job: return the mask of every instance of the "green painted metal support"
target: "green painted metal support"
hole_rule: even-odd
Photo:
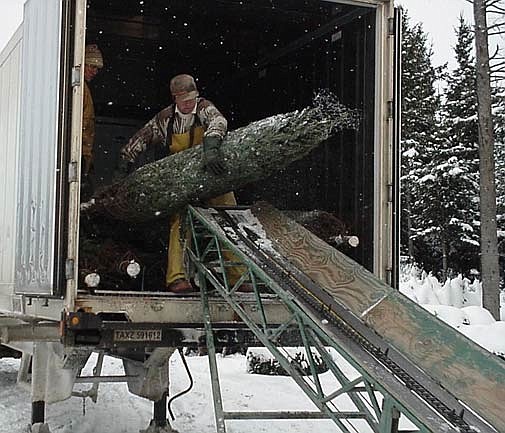
[[[386,396],[383,401],[382,414],[380,421],[380,430],[385,432],[394,433],[399,433],[399,421],[400,413],[396,407],[394,401],[390,397]]]
[[[418,398],[369,354],[363,354],[360,347],[345,335],[337,338],[334,333],[328,331],[325,321],[299,303],[294,295],[282,287],[282,281],[291,279],[290,275],[276,276],[267,271],[246,253],[247,248],[238,247],[238,241],[222,229],[212,216],[217,212],[189,207],[188,218],[192,234],[187,250],[190,261],[198,274],[201,291],[216,419],[217,433],[226,433],[225,420],[315,418],[330,419],[335,423],[336,431],[346,433],[398,433],[399,417],[406,418],[420,433],[455,432],[459,431],[438,414],[418,403]],[[234,311],[240,320],[270,352],[279,364],[292,378],[314,404],[319,412],[224,412],[220,388],[209,302],[209,293],[223,298]],[[286,333],[294,333],[306,356],[306,368],[288,351],[279,344]],[[228,279],[226,270],[235,263],[226,262],[224,253],[227,249],[241,260],[245,270],[239,281],[232,285]],[[268,316],[264,307],[265,292],[271,301],[273,295],[289,312],[287,320],[280,321]],[[243,307],[243,295],[236,290],[244,282],[251,283],[254,292],[247,295],[249,300],[254,299],[256,306],[254,316]],[[335,381],[335,389],[325,390],[318,373],[322,364]],[[350,378],[338,365],[335,352],[355,369]],[[339,407],[339,399],[344,395],[348,396],[346,411]],[[353,410],[348,410],[349,400],[353,406]]]
[[[201,291],[202,306],[204,322],[206,333],[206,340],[211,378],[211,383],[213,396],[215,419],[216,429],[217,433],[226,433],[226,429],[224,419],[222,397],[220,389],[219,376],[216,358],[216,352],[210,314],[206,281],[203,281]]]

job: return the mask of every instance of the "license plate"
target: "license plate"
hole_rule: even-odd
[[[158,329],[151,329],[149,330],[114,330],[114,341],[133,341],[137,342],[152,341],[162,341],[162,331]]]

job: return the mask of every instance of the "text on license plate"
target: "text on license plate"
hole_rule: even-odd
[[[162,331],[158,329],[150,330],[114,330],[114,341],[162,341]]]

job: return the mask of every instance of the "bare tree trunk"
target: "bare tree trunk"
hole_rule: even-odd
[[[499,320],[499,269],[497,239],[495,170],[494,159],[494,139],[493,122],[491,110],[490,59],[489,60],[488,32],[486,12],[486,0],[474,0],[473,4],[475,25],[476,61],[478,108],[479,134],[480,178],[480,209],[481,231],[481,260],[483,287],[483,306],[491,312],[495,319]]]

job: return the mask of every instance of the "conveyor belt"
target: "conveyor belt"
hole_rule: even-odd
[[[344,347],[348,352],[390,394],[433,431],[449,431],[466,433],[499,431],[491,427],[427,374],[369,327],[359,318],[339,302],[323,287],[315,282],[271,247],[263,235],[249,228],[241,214],[245,210],[219,209],[221,210],[202,213],[211,225],[215,224],[220,229],[215,232],[226,237],[226,241],[231,244],[265,273],[282,289],[291,294],[296,302],[330,335]]]

